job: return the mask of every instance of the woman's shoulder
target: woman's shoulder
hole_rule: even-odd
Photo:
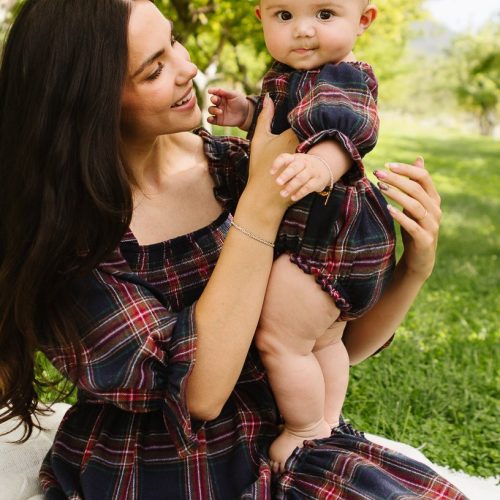
[[[248,160],[249,152],[249,140],[235,136],[218,136],[214,135],[204,128],[201,127],[193,131],[192,135],[202,141],[204,152],[211,164],[232,164],[236,161],[241,160]]]

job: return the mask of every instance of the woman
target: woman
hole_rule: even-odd
[[[0,382],[3,420],[18,416],[32,429],[31,415],[37,401],[33,386],[35,349],[41,349],[61,372],[77,385],[80,398],[65,416],[40,473],[46,499],[162,498],[177,499],[290,498],[419,496],[461,498],[461,494],[431,470],[373,444],[346,424],[334,430],[329,439],[308,443],[292,457],[285,473],[272,482],[266,450],[278,431],[279,417],[252,341],[273,260],[272,242],[290,200],[283,198],[269,168],[278,153],[293,151],[297,140],[289,133],[273,137],[268,131],[273,104],[267,102],[256,131],[247,181],[245,171],[247,154],[244,141],[215,139],[205,132],[189,133],[201,120],[192,83],[196,70],[184,48],[173,38],[171,25],[149,0],[27,0],[9,35],[0,74],[0,157],[2,220],[0,227]],[[367,351],[350,353],[354,363],[366,358],[388,340],[433,268],[439,216],[439,199],[422,164],[415,166],[402,165],[386,175],[389,197],[403,204],[407,213],[393,212],[406,231],[405,252],[395,277],[376,309],[350,326],[345,340],[349,349],[349,332],[377,329],[377,339]]]

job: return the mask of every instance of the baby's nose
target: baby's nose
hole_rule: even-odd
[[[297,22],[295,26],[295,33],[294,33],[296,37],[313,37],[315,34],[315,29],[313,23],[307,20],[302,20],[304,21],[297,21]]]

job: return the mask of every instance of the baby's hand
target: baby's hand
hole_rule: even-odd
[[[250,103],[243,94],[235,91],[229,91],[218,88],[209,88],[207,93],[211,94],[210,99],[213,105],[208,108],[209,113],[213,116],[208,117],[208,122],[212,124],[226,126],[236,126],[242,128],[245,124],[250,111]]]
[[[312,192],[321,192],[330,186],[332,180],[331,175],[326,162],[313,155],[297,153],[293,154],[285,154],[278,155],[270,171],[273,175],[281,169],[283,170],[277,178],[276,182],[283,187],[280,193],[284,198],[290,196],[292,201],[296,202]]]

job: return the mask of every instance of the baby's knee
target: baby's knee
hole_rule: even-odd
[[[277,331],[273,329],[260,327],[257,330],[254,338],[255,344],[257,348],[261,354],[270,354],[270,355],[279,353],[284,350],[284,344]]]

